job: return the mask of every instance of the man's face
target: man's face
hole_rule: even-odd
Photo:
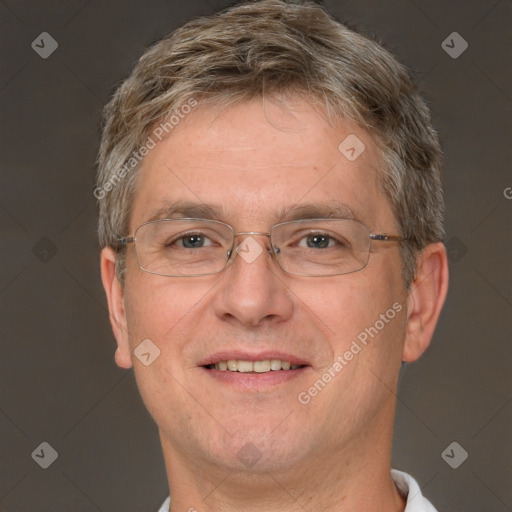
[[[266,251],[250,262],[238,254],[222,273],[199,277],[164,277],[140,271],[132,247],[128,249],[124,302],[130,347],[119,345],[127,358],[144,339],[150,339],[162,353],[149,367],[132,358],[138,385],[146,406],[158,424],[164,448],[181,457],[230,468],[280,470],[342,450],[377,440],[383,431],[390,433],[394,408],[394,389],[401,360],[405,329],[405,297],[398,243],[374,243],[367,268],[355,273],[326,277],[307,277],[285,274]],[[224,212],[217,220],[230,224],[236,232],[268,232],[293,206],[335,203],[350,211],[374,233],[397,234],[397,225],[388,202],[376,181],[380,161],[370,135],[348,121],[332,128],[322,115],[297,97],[284,108],[267,100],[264,109],[261,100],[243,103],[220,112],[204,106],[197,107],[145,159],[133,204],[130,235],[158,210],[179,201],[214,205]],[[282,359],[305,365],[299,369],[263,373],[237,373],[206,368],[205,364],[229,359],[242,360]],[[362,154],[352,162],[337,147],[351,133],[366,145]],[[269,238],[253,234],[252,238],[266,250]],[[366,331],[366,345],[358,341],[359,352],[352,343]],[[394,305],[396,315],[386,314]],[[352,349],[353,358],[343,356]],[[317,391],[308,392],[317,383]]]

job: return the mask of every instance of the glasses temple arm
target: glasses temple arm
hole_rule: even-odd
[[[117,238],[114,244],[112,244],[114,248],[119,249],[120,249],[127,246],[127,245],[135,242],[135,238],[133,237],[121,237]]]
[[[405,241],[408,239],[398,236],[394,235],[378,234],[370,234],[370,238],[371,240],[380,241],[395,241],[400,242]]]

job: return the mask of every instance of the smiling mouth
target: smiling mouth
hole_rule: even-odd
[[[288,361],[277,359],[268,359],[256,361],[239,360],[231,359],[205,365],[204,367],[210,370],[217,370],[230,372],[251,373],[265,373],[282,370],[287,371],[300,369],[305,367],[307,365],[302,365],[292,364]]]

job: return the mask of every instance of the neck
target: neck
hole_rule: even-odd
[[[300,466],[278,471],[266,472],[242,471],[238,468],[229,468],[210,461],[196,460],[189,454],[182,453],[160,432],[171,493],[171,512],[185,511],[214,512],[220,510],[224,512],[274,510],[289,512],[302,512],[306,510],[321,510],[325,512],[403,512],[405,504],[391,478],[390,465],[392,419],[376,418],[376,426],[381,426],[362,433],[348,442],[342,449],[327,447],[323,453],[314,453],[304,459]]]

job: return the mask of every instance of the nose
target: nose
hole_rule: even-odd
[[[215,314],[224,321],[228,321],[247,327],[254,327],[262,324],[277,323],[288,320],[291,316],[293,311],[292,295],[284,283],[285,278],[277,263],[272,257],[267,233],[238,233],[239,237],[235,246],[235,253],[231,257],[214,301]]]

